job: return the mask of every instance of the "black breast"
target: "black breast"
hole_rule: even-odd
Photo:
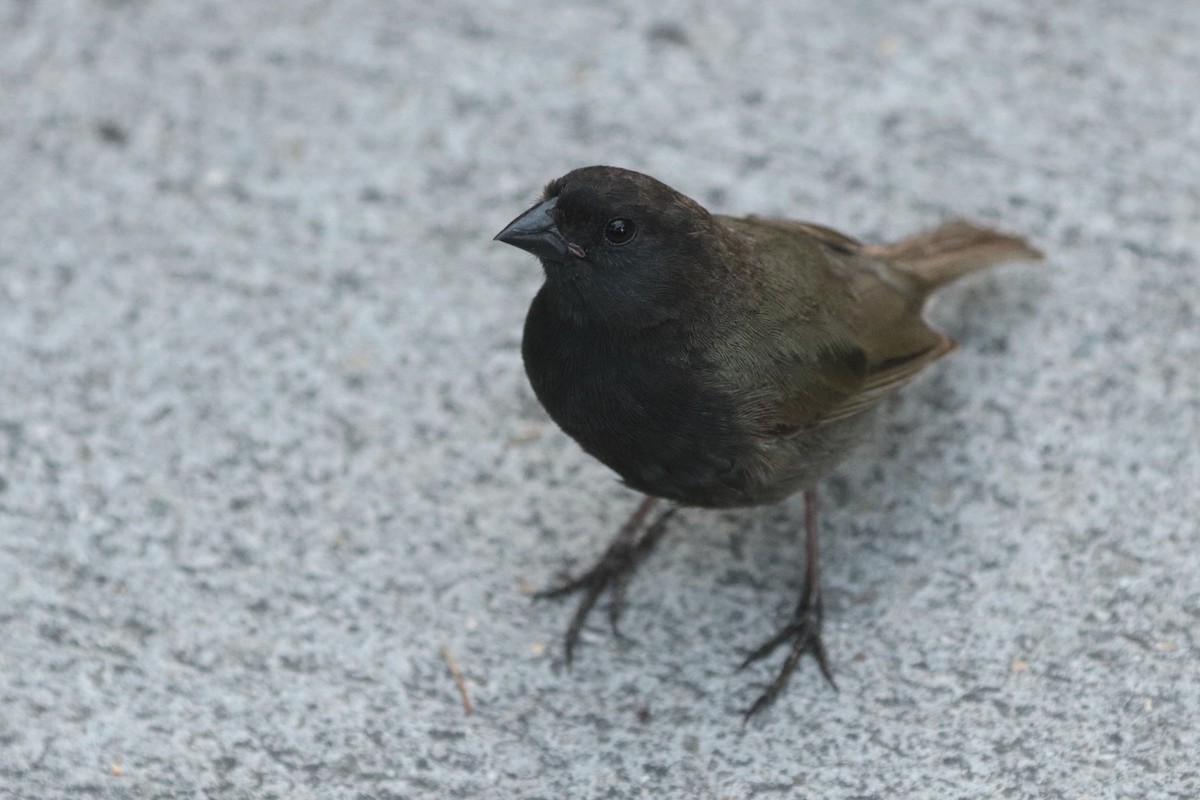
[[[659,329],[636,339],[616,339],[601,327],[567,321],[549,311],[543,293],[539,293],[527,316],[522,349],[526,371],[536,395],[556,423],[592,455],[617,472],[631,488],[692,505],[726,506],[750,503],[744,465],[752,460],[753,441],[737,428],[735,406],[714,370],[709,369],[701,356],[687,354],[689,349],[667,339],[673,332]]]

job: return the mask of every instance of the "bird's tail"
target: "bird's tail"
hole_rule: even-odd
[[[900,270],[916,280],[926,294],[967,274],[1003,262],[1018,260],[1041,260],[1043,254],[1020,238],[975,226],[963,221],[954,221],[929,231],[889,244],[868,246],[867,250],[870,254],[887,260]]]

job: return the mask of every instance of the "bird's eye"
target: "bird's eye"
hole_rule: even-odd
[[[632,240],[636,232],[636,227],[632,220],[624,218],[615,218],[607,222],[604,233],[604,238],[606,242],[612,245],[621,245],[627,243]]]

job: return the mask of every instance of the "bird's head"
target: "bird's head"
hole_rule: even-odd
[[[519,216],[494,238],[527,251],[541,259],[553,303],[570,316],[609,324],[648,327],[679,316],[697,289],[709,257],[713,225],[710,213],[689,198],[647,175],[614,167],[594,166],[577,169],[548,183],[539,203]]]

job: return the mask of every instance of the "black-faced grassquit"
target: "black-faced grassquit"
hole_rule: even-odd
[[[725,508],[774,503],[802,490],[806,500],[806,565],[801,593],[791,621],[745,660],[747,664],[791,643],[777,678],[747,711],[749,717],[775,700],[805,652],[813,656],[827,680],[834,682],[821,636],[822,618],[815,483],[842,460],[867,431],[869,416],[880,400],[956,347],[948,336],[929,327],[921,314],[931,292],[965,274],[1004,261],[1041,257],[1023,240],[958,221],[889,245],[867,245],[820,225],[780,219],[713,215],[689,198],[645,174],[605,165],[577,169],[547,184],[541,200],[495,237],[539,257],[546,277],[526,317],[522,349],[526,372],[538,399],[562,430],[646,497],[598,563],[585,574],[539,596],[584,595],[566,635],[566,656],[570,659],[587,616],[601,594],[611,589],[610,618],[615,626],[629,575],[664,532],[667,514],[647,526],[650,509],[659,497],[677,505]]]

